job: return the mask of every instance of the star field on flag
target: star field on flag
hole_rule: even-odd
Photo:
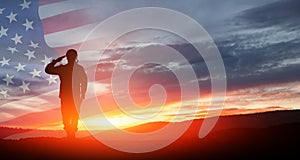
[[[57,84],[58,78],[55,76],[49,76],[44,71],[44,67],[51,62],[53,58],[58,56],[54,50],[46,45],[44,38],[43,26],[38,14],[38,9],[39,5],[37,0],[14,0],[12,1],[5,1],[5,3],[0,3],[0,67],[1,71],[0,76],[0,98],[1,100],[0,105],[8,102],[20,98],[36,96],[46,91],[51,91],[51,89],[57,88]]]

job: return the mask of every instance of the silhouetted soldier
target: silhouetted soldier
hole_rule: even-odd
[[[54,60],[46,66],[45,71],[46,73],[54,75],[58,75],[60,79],[60,92],[59,96],[61,100],[61,109],[64,128],[67,134],[67,138],[75,138],[75,134],[77,129],[79,114],[78,114],[81,103],[85,97],[87,85],[87,77],[83,67],[78,64],[77,57],[77,50],[71,49],[67,51],[66,55],[58,58]],[[57,63],[61,61],[65,56],[68,60],[68,64],[56,66]]]

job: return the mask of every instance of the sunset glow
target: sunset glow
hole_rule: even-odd
[[[27,9],[25,1],[13,1],[0,4],[0,38],[1,48],[0,65],[1,69],[0,98],[0,126],[41,130],[63,130],[59,93],[60,81],[58,76],[49,75],[44,72],[46,64],[65,54],[68,49],[73,48],[78,51],[78,63],[82,65],[88,77],[88,88],[80,112],[79,130],[84,131],[90,129],[104,131],[119,129],[124,130],[133,127],[154,122],[182,122],[210,118],[207,114],[210,110],[221,111],[221,116],[246,114],[282,110],[300,110],[300,88],[299,69],[300,63],[299,50],[300,36],[298,20],[299,14],[298,10],[293,8],[295,0],[289,0],[285,2],[273,0],[242,2],[231,1],[214,3],[206,0],[192,1],[188,4],[182,1],[150,1],[111,2],[95,1],[88,2],[54,1],[41,0],[31,2]],[[118,20],[119,25],[105,26],[112,23],[111,19],[120,17],[129,11],[136,12],[143,7],[147,9],[158,9],[179,14],[188,19],[180,24],[175,23],[178,16],[169,22],[155,23],[160,17],[163,21],[164,16],[140,20],[131,18]],[[215,88],[226,88],[225,97],[219,96],[224,94]],[[291,7],[288,13],[276,12]],[[202,29],[188,28],[195,24]],[[213,81],[221,82],[226,79],[226,83],[213,84]],[[58,65],[66,64],[68,60],[64,59]],[[181,34],[173,32],[171,29],[178,31],[182,30]],[[218,106],[211,106],[215,102],[220,102]],[[138,28],[146,24],[151,27]],[[201,46],[201,52],[196,46]],[[139,15],[131,14],[135,18]],[[159,24],[163,26],[154,28]]]

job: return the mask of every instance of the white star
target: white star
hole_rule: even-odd
[[[44,60],[41,60],[42,63],[44,63],[44,67],[45,66],[51,62],[52,58],[53,57],[48,58],[45,54],[44,56]]]
[[[29,87],[30,83],[26,83],[25,81],[22,81],[22,85],[20,86],[19,87],[23,89],[23,93],[26,93],[26,91],[30,91]]]
[[[0,8],[0,14],[3,14],[3,11],[6,9],[4,8]]]
[[[48,85],[52,84],[53,83],[57,84],[55,83],[57,83],[56,79],[58,78],[53,76],[51,75],[50,74],[49,78],[45,79],[48,81]]]
[[[6,74],[6,78],[2,79],[3,80],[5,81],[7,86],[11,83],[11,84],[15,84],[14,83],[12,80],[14,77],[14,75],[11,75],[11,76],[8,74]]]
[[[22,4],[19,5],[22,7],[22,10],[26,8],[29,8],[30,3],[31,4],[30,0],[29,2],[26,2],[26,0],[24,0]]]
[[[22,25],[26,27],[26,32],[28,29],[32,29],[33,31],[33,28],[32,24],[33,26],[33,21],[28,21],[28,19],[25,20],[27,21],[23,24]]]
[[[5,27],[1,26],[0,34],[0,38],[3,36],[7,36],[7,32],[8,28],[3,28]]]
[[[18,62],[18,66],[13,67],[17,69],[17,72],[21,71],[19,70],[25,71],[24,67],[27,65],[22,65],[19,63]]]
[[[32,60],[30,59],[32,58],[36,58],[34,54],[36,52],[34,51],[26,50],[28,51],[24,54],[27,56],[28,56],[28,61]]]
[[[8,50],[13,54],[15,52],[20,52],[15,48],[17,47],[8,47],[7,50]]]
[[[0,94],[5,98],[7,98],[9,96],[7,92],[9,91],[1,89],[0,90]]]
[[[0,62],[2,67],[5,65],[9,65],[9,63],[10,59],[6,59],[4,56],[3,58]]]
[[[17,22],[16,18],[17,14],[18,13],[15,13],[11,12],[10,15],[6,16],[9,20],[10,24],[12,21],[16,21]]]
[[[32,78],[35,78],[37,75],[37,77],[41,77],[40,73],[42,72],[40,71],[39,71],[35,69],[34,70],[34,71],[28,73],[32,74]]]
[[[29,47],[35,48],[33,49],[39,48],[39,43],[35,43],[32,41],[31,40]]]
[[[14,38],[11,38],[12,42],[13,40],[16,46],[18,43],[22,44],[21,38],[24,36],[19,36],[17,33]]]

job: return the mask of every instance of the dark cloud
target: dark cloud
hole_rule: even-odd
[[[276,25],[280,25],[283,27],[293,27],[300,24],[300,6],[300,1],[298,0],[282,0],[277,2],[270,4],[265,5],[257,8],[251,9],[245,11],[240,13],[238,17],[239,22],[236,23],[238,24],[242,24],[247,26],[256,27],[266,27]]]
[[[236,16],[230,19],[231,24],[226,27],[227,32],[215,39],[220,51],[222,55],[230,55],[223,59],[225,64],[229,89],[235,89],[260,85],[281,83],[299,81],[300,77],[299,68],[300,70],[300,43],[299,39],[300,31],[300,9],[299,11],[300,2],[296,0],[284,0],[247,10],[240,13]]]

